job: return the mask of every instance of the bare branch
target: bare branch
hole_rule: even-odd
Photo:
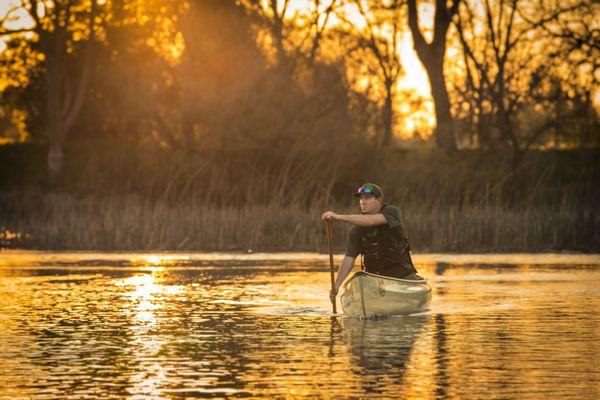
[[[35,29],[41,29],[41,25],[40,18],[38,14],[38,1],[36,0],[30,0],[29,7],[25,7],[25,4],[23,0],[22,3],[23,7],[27,10],[30,16],[31,16],[35,23]]]
[[[20,6],[14,6],[7,11],[3,18],[0,19],[0,26],[1,26],[5,23],[11,21],[10,15],[21,8]],[[14,21],[14,19],[11,20]]]
[[[319,11],[319,0],[315,0],[315,14],[313,24],[316,30],[313,39],[311,48],[309,54],[309,62],[313,63],[320,44],[320,40],[325,29],[327,25],[331,14],[334,10],[338,0],[332,0],[329,6],[325,10],[322,15]],[[301,41],[300,49],[304,43],[306,39],[310,34],[310,30],[307,36]],[[322,25],[319,24],[319,20],[323,14],[324,16]]]
[[[284,0],[283,8],[281,14],[281,19],[283,20],[285,17],[287,12],[288,6],[290,2],[289,0]]]
[[[453,0],[452,4],[448,12],[449,15],[451,19],[457,14],[459,6],[461,2],[461,0]]]
[[[503,64],[505,63],[509,53],[512,48],[510,45],[510,39],[512,30],[517,7],[517,0],[512,0],[512,6],[509,18],[508,25],[503,46],[504,47],[503,52],[501,59]]]
[[[418,25],[419,16],[418,12],[418,8],[416,2],[418,0],[407,0],[408,8],[408,13],[409,27],[411,31],[415,48],[418,48],[424,50],[428,45]]]
[[[465,54],[473,63],[478,71],[480,71],[480,78],[489,85],[488,78],[486,72],[486,68],[480,63],[479,63],[474,54],[473,51],[467,42],[464,33],[460,20],[454,23],[457,30],[458,34],[463,50]]]
[[[22,28],[18,29],[14,29],[2,30],[0,32],[0,36],[10,35],[15,34],[35,31],[35,29],[33,28]]]
[[[491,40],[492,47],[497,61],[500,59],[499,50],[496,40],[496,36],[495,31],[493,24],[493,18],[491,14],[491,8],[489,0],[485,0],[486,23],[487,23]]]

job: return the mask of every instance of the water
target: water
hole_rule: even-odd
[[[569,255],[418,255],[413,258],[422,274],[428,276],[434,293],[429,313],[370,321],[332,316],[327,294],[329,283],[327,256],[313,254],[241,255],[213,254],[116,254],[48,253],[3,251],[0,260],[0,398],[86,398],[103,397],[156,398],[199,397],[360,398],[364,397],[522,399],[557,398],[598,399],[600,395],[600,256]]]

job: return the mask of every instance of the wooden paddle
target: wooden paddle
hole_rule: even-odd
[[[331,290],[333,294],[335,287],[334,265],[333,254],[333,221],[329,220],[326,220],[329,254],[330,264]],[[332,299],[333,313],[337,313],[336,308],[336,303],[335,298]]]

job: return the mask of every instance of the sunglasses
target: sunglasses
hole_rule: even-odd
[[[368,185],[367,186],[363,186],[359,188],[357,193],[360,193],[371,194],[374,192],[374,188],[372,186]]]

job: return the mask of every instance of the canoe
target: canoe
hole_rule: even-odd
[[[356,273],[345,283],[343,292],[340,299],[344,313],[351,316],[368,318],[378,316],[385,316],[401,314],[411,314],[425,311],[429,309],[431,298],[431,289],[426,279],[418,280],[397,279],[360,271]]]

